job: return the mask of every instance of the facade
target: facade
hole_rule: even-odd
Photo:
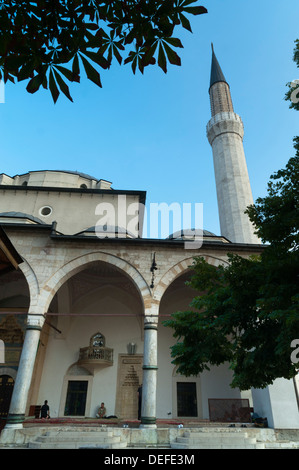
[[[174,234],[163,240],[142,238],[145,192],[114,190],[110,183],[82,173],[50,170],[34,171],[12,177],[0,174],[0,223],[22,259],[18,269],[0,277],[0,338],[4,341],[9,360],[0,365],[0,376],[12,377],[14,386],[7,417],[6,429],[19,429],[35,407],[49,401],[51,417],[95,417],[100,403],[104,401],[108,416],[136,420],[138,416],[138,388],[142,384],[141,426],[156,428],[157,419],[181,418],[211,419],[210,401],[246,398],[259,414],[267,416],[271,427],[299,428],[296,390],[292,381],[280,381],[264,390],[241,392],[230,387],[232,376],[227,364],[213,368],[197,377],[180,376],[171,362],[170,348],[174,341],[171,330],[162,323],[172,312],[188,309],[194,293],[185,283],[192,274],[193,256],[201,256],[215,266],[227,263],[227,253],[236,253],[247,257],[263,249],[243,213],[252,200],[242,142],[243,126],[240,118],[233,111],[229,88],[213,51],[210,92],[212,116],[206,131],[213,151],[222,235],[217,236],[205,230],[200,236],[193,231]],[[186,242],[195,243],[193,249],[186,249]]]

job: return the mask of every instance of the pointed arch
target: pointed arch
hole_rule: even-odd
[[[153,296],[155,301],[160,303],[163,296],[167,289],[171,284],[174,280],[192,268],[192,264],[194,263],[194,257],[190,257],[181,261],[172,267],[166,272],[157,285],[154,290]],[[201,255],[201,257],[205,259],[206,262],[215,266],[218,266],[222,264],[228,264],[228,262],[222,259],[217,258],[209,255]]]
[[[113,265],[117,269],[123,272],[134,284],[142,299],[145,311],[150,303],[151,293],[148,284],[138,270],[128,262],[121,258],[104,252],[95,252],[80,256],[70,261],[57,270],[48,280],[41,289],[37,305],[34,305],[31,313],[46,313],[54,296],[60,287],[70,278],[79,272],[83,270],[89,265],[99,261]]]
[[[39,285],[37,278],[34,271],[28,262],[23,256],[23,261],[19,266],[19,268],[22,272],[27,282],[30,295],[30,304],[29,311],[32,306],[36,303],[40,292]]]

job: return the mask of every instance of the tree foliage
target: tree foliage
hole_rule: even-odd
[[[80,82],[82,65],[88,79],[102,87],[99,69],[109,69],[114,58],[119,63],[131,64],[134,74],[138,68],[142,74],[145,67],[156,63],[166,74],[168,63],[180,66],[180,58],[175,49],[183,47],[181,41],[174,36],[175,27],[180,25],[191,32],[191,25],[186,15],[199,15],[207,12],[206,7],[194,5],[198,0],[60,0],[12,1],[0,0],[0,76],[5,82],[28,80],[27,92],[34,93],[42,87],[49,88],[55,103],[61,91],[72,101],[67,82]]]
[[[192,302],[189,311],[175,313],[165,324],[173,329],[177,342],[172,348],[173,363],[178,365],[178,371],[185,375],[196,375],[212,366],[228,362],[233,372],[232,386],[245,390],[251,388],[263,388],[279,377],[289,379],[295,376],[298,371],[299,364],[292,360],[293,340],[299,341],[299,173],[299,137],[294,137],[295,156],[290,158],[286,166],[271,176],[268,185],[268,193],[266,197],[257,199],[256,204],[248,208],[246,212],[253,223],[257,234],[264,244],[260,254],[248,259],[234,254],[228,254],[228,266],[212,267],[200,257],[196,258],[192,267],[194,274],[189,284],[200,293]],[[296,42],[298,51],[299,41]]]
[[[233,373],[232,386],[244,390],[251,388],[262,388],[271,383],[278,377],[290,378],[295,375],[298,365],[291,361],[292,341],[299,336],[298,254],[283,258],[275,259],[266,249],[259,257],[247,259],[229,253],[229,265],[216,268],[199,257],[192,266],[194,273],[189,285],[201,293],[192,300],[189,311],[175,313],[164,324],[172,328],[177,342],[172,348],[173,363],[178,365],[178,372],[187,376],[199,374],[213,366],[229,363]]]

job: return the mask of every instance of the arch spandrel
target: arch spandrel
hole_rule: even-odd
[[[98,262],[102,262],[110,264],[127,276],[135,286],[143,303],[145,310],[151,299],[151,292],[145,280],[138,270],[132,265],[126,261],[114,255],[103,252],[95,252],[77,257],[67,263],[57,270],[42,287],[40,293],[38,303],[32,307],[31,313],[43,314],[47,312],[51,302],[59,288],[69,279],[76,274],[85,269],[89,265]]]
[[[179,277],[188,271],[192,271],[192,266],[194,262],[194,257],[189,257],[181,261],[170,268],[162,277],[158,283],[155,287],[153,293],[153,297],[154,301],[160,303],[164,294],[170,285]],[[217,266],[225,264],[225,265],[229,263],[225,260],[209,255],[203,255],[199,255],[207,262],[212,265]]]

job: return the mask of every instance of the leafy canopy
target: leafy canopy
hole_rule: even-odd
[[[193,5],[197,0],[78,0],[0,1],[0,79],[15,81],[29,80],[27,87],[28,93],[35,93],[41,86],[50,90],[55,103],[61,91],[72,101],[67,82],[80,82],[80,69],[82,65],[88,78],[98,86],[102,86],[98,68],[109,69],[114,58],[120,63],[130,64],[134,74],[137,68],[143,73],[145,67],[158,61],[158,66],[166,73],[168,64],[181,65],[180,58],[174,48],[183,48],[181,41],[173,36],[175,27],[180,25],[192,33],[190,22],[186,15],[199,15],[207,12],[206,7]]]

